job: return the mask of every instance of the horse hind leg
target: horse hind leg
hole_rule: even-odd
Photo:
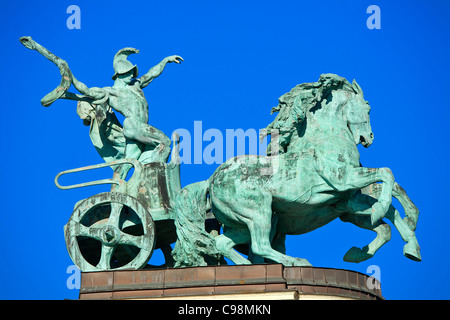
[[[275,262],[280,263],[286,266],[312,266],[306,259],[290,257],[275,250],[271,247],[270,242],[268,237],[262,229],[260,229],[258,224],[253,224],[251,235],[252,238],[251,243],[251,248],[253,253],[264,258]]]
[[[278,220],[278,216],[276,215],[272,215],[271,230],[270,237],[271,247],[277,251],[282,253],[285,254],[285,248],[284,244],[285,240],[285,236],[278,235],[276,231],[277,227]],[[253,252],[250,245],[248,259],[254,264],[275,263],[275,262],[269,259],[264,259],[264,258],[253,253]],[[277,238],[275,241],[275,236],[277,236]],[[281,237],[283,239],[277,239]]]
[[[235,246],[241,244],[249,244],[251,240],[250,234],[247,228],[242,228],[238,229],[234,228],[225,228],[225,232],[215,238],[216,247],[220,252],[223,256],[229,259],[237,265],[252,264],[256,264],[265,263],[264,258],[254,254],[250,246],[249,248],[248,259],[246,259],[241,255],[234,249]]]
[[[260,194],[257,198],[260,202],[260,206],[256,209],[248,205],[245,209],[254,211],[247,223],[251,238],[251,249],[254,254],[275,262],[280,263],[286,266],[312,266],[306,259],[290,257],[277,251],[272,248],[271,243],[272,217],[272,211],[271,207],[272,203],[272,198],[271,194],[267,192],[268,193]]]
[[[250,264],[252,263],[247,259],[246,259],[233,249],[234,246],[250,242],[250,235],[247,229],[242,229],[226,228],[224,233],[220,235],[215,238],[215,243],[216,247],[221,253],[225,257],[229,259],[237,265]]]

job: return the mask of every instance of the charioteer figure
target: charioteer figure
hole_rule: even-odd
[[[40,101],[44,106],[48,106],[56,100],[60,98],[87,102],[106,113],[109,107],[126,117],[123,122],[123,135],[125,139],[124,159],[139,159],[143,152],[149,149],[153,150],[153,161],[166,162],[170,154],[171,140],[160,130],[148,124],[149,117],[148,110],[148,103],[142,90],[161,74],[167,63],[181,63],[182,57],[175,55],[164,58],[160,63],[153,67],[142,77],[138,78],[138,67],[127,60],[128,55],[140,52],[134,48],[124,48],[118,51],[113,59],[114,74],[112,78],[114,82],[113,87],[95,87],[89,88],[74,76],[68,66],[67,62],[56,56],[29,37],[23,37],[19,40],[28,48],[39,52],[59,67],[62,78],[61,84]],[[120,179],[125,179],[131,166],[126,164],[117,168],[116,173]],[[82,95],[72,93],[67,91],[72,84]]]
[[[67,170],[59,173],[55,178],[55,183],[58,188],[65,190],[96,185],[108,184],[112,185],[111,191],[98,194],[76,202],[72,215],[64,228],[66,244],[69,254],[76,265],[84,272],[96,271],[140,269],[146,267],[154,249],[161,249],[165,257],[165,266],[173,266],[172,249],[170,245],[176,241],[176,232],[173,220],[173,212],[174,200],[181,189],[179,170],[180,164],[177,144],[179,136],[173,133],[173,151],[170,163],[167,163],[171,151],[171,139],[160,130],[148,124],[148,104],[142,89],[161,74],[167,63],[174,62],[178,64],[183,60],[180,56],[174,55],[165,58],[138,79],[138,67],[126,59],[130,54],[140,52],[134,48],[125,48],[118,51],[113,60],[114,74],[112,78],[115,83],[110,87],[88,87],[73,75],[66,61],[58,57],[29,37],[21,37],[20,41],[25,47],[37,51],[56,65],[61,73],[61,83],[41,100],[41,104],[47,107],[60,98],[78,101],[76,111],[82,120],[84,125],[89,126],[89,133],[92,143],[105,163]],[[85,182],[72,185],[61,185],[57,179],[63,175],[106,167],[113,167],[115,171],[112,178]],[[122,125],[115,115],[115,111],[121,113],[125,118]],[[82,94],[78,94],[67,91],[72,85]],[[126,180],[128,172],[134,166],[133,175]]]

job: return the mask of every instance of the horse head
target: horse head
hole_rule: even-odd
[[[272,109],[272,113],[278,112],[278,114],[272,123],[268,125],[261,136],[261,139],[270,134],[274,130],[278,130],[279,136],[278,140],[280,153],[284,153],[292,145],[297,144],[293,141],[299,142],[298,127],[303,125],[306,129],[306,120],[308,116],[316,117],[314,112],[321,109],[327,112],[338,112],[351,134],[356,145],[360,143],[365,147],[369,147],[373,141],[373,134],[371,129],[369,113],[370,109],[368,102],[364,100],[363,93],[359,85],[354,80],[352,84],[345,79],[334,74],[322,74],[317,82],[311,83],[304,83],[296,86],[289,92],[280,97],[278,105]],[[337,104],[332,104],[324,103],[330,99],[337,99]],[[333,92],[341,92],[340,98],[333,97]],[[267,156],[271,154],[271,143],[268,144]],[[341,95],[343,91],[346,95]],[[324,125],[328,125],[326,121]]]
[[[353,136],[355,144],[361,143],[364,147],[368,147],[372,144],[374,137],[371,126],[370,121],[370,106],[368,102],[364,100],[363,93],[360,86],[353,79],[352,88],[354,95],[347,101],[343,109],[344,117],[346,119],[348,127]]]

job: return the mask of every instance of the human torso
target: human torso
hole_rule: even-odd
[[[144,94],[138,83],[133,84],[135,85],[129,85],[125,87],[111,87],[107,88],[108,92],[110,93],[109,104],[113,109],[120,113],[126,118],[131,118],[136,120],[140,122],[148,123],[148,104]]]

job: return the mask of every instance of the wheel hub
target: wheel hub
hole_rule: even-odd
[[[120,241],[121,235],[120,231],[115,227],[111,225],[108,225],[103,227],[101,232],[102,238],[104,245],[110,246],[114,246],[116,244]]]

